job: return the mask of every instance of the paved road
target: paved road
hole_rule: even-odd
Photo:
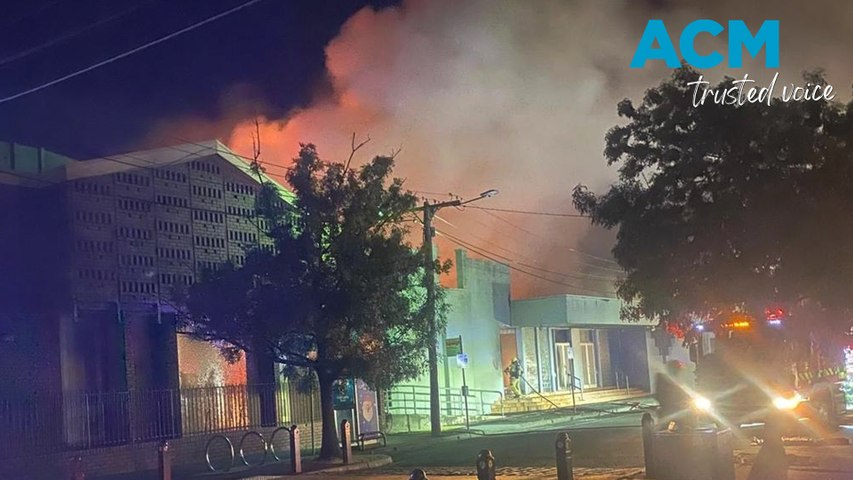
[[[513,423],[493,424],[476,426],[483,433],[471,435],[462,432],[448,436],[439,441],[426,434],[401,435],[391,438],[386,452],[394,458],[395,465],[383,471],[405,472],[415,467],[433,468],[440,467],[439,471],[450,473],[463,473],[473,470],[477,453],[485,448],[491,450],[499,467],[512,465],[511,471],[542,467],[552,468],[554,463],[556,435],[560,432],[568,432],[573,442],[574,464],[579,467],[614,467],[627,468],[641,466],[643,462],[640,426],[640,414],[634,414],[593,418],[572,418],[563,413],[552,412],[533,415]]]
[[[369,472],[315,475],[305,478],[338,480],[355,477],[379,480],[405,479],[413,467],[425,468],[431,479],[470,476],[474,474],[476,454],[483,449],[490,449],[495,456],[500,478],[507,477],[517,480],[540,478],[555,478],[554,463],[554,442],[557,434],[562,431],[568,432],[573,441],[576,478],[595,479],[642,478],[642,446],[640,426],[641,413],[636,411],[615,415],[597,416],[593,415],[573,416],[568,412],[547,411],[516,416],[476,426],[477,434],[472,434],[462,431],[448,432],[441,438],[436,439],[427,434],[410,434],[389,436],[388,447],[373,451],[393,456],[394,465]],[[790,479],[814,479],[853,478],[853,448],[835,450],[827,447],[797,447],[788,451],[799,458],[801,464],[791,471]],[[755,429],[746,433],[735,443],[747,452],[744,458],[747,464],[759,448],[748,446]],[[745,479],[750,467],[746,465],[737,469],[738,479]],[[853,437],[853,429],[845,429],[844,434]],[[849,463],[838,458],[851,458]]]

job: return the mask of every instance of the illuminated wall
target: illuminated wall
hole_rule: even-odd
[[[231,364],[222,356],[219,349],[212,343],[194,339],[185,335],[178,335],[178,359],[181,388],[218,387],[233,385],[241,385],[246,383],[246,364],[245,357],[241,357],[238,362]]]

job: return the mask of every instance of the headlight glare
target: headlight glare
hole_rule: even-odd
[[[711,401],[704,397],[700,396],[696,396],[693,400],[693,404],[695,408],[701,411],[708,411],[711,409],[712,405]]]
[[[803,397],[797,393],[790,397],[777,397],[773,399],[773,403],[775,407],[779,410],[793,410],[803,401]]]

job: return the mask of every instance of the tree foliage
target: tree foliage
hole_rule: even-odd
[[[303,145],[286,178],[296,198],[293,207],[283,202],[274,185],[266,184],[257,197],[258,210],[266,221],[275,249],[252,249],[241,268],[225,267],[189,290],[190,329],[200,338],[223,340],[244,351],[258,352],[290,367],[313,371],[319,380],[325,432],[320,456],[328,457],[338,453],[332,405],[332,382],[340,378],[360,378],[379,389],[421,374],[429,327],[423,307],[426,293],[422,291],[423,257],[407,241],[406,217],[416,208],[416,197],[403,189],[402,179],[390,179],[394,162],[393,157],[378,157],[359,168],[321,160],[314,145]]]
[[[607,132],[605,154],[608,164],[618,166],[619,180],[599,196],[579,185],[573,193],[574,205],[600,226],[619,229],[613,253],[627,275],[618,287],[618,295],[626,302],[625,315],[629,318],[658,318],[670,324],[689,326],[696,316],[719,319],[738,309],[759,316],[769,305],[802,310],[837,327],[847,328],[853,288],[853,250],[847,244],[853,233],[853,104],[819,101],[724,106],[713,104],[692,107],[693,87],[687,85],[699,75],[688,67],[676,70],[671,78],[647,91],[640,105],[626,99],[618,104],[618,114],[628,121]],[[808,81],[826,83],[819,72],[804,75]],[[732,86],[732,79],[725,79],[717,88]]]

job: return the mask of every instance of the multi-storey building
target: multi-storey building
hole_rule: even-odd
[[[217,141],[77,161],[42,150],[0,143],[0,245],[2,249],[0,295],[0,382],[5,394],[29,395],[35,392],[63,392],[66,398],[84,392],[163,391],[179,388],[175,306],[184,291],[204,273],[230,262],[241,266],[250,248],[272,248],[272,241],[264,235],[263,220],[254,217],[255,194],[261,183],[274,180],[250,170],[248,163]],[[249,367],[248,382],[273,382],[273,369]],[[65,426],[66,441],[74,441],[75,429]],[[292,194],[280,186],[282,201],[292,201]],[[161,401],[143,407],[164,410]],[[76,429],[80,435],[91,430],[91,425]]]

